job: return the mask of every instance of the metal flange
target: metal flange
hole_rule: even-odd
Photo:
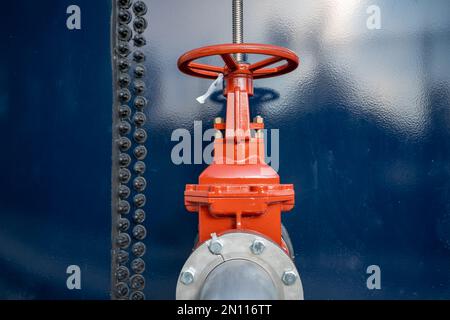
[[[261,270],[261,279],[266,282],[263,286],[270,289],[269,299],[288,300],[303,300],[303,289],[299,273],[292,259],[277,244],[266,238],[252,233],[242,232],[230,232],[205,242],[193,252],[183,267],[178,280],[176,295],[177,300],[194,300],[225,297],[227,299],[259,299],[258,293],[251,290],[244,290],[248,293],[244,293],[240,290],[211,295],[211,286],[218,285],[218,290],[222,290],[219,284],[213,283],[218,280],[217,273],[222,272],[232,272],[231,276],[225,275],[226,280],[232,278],[236,281],[248,281],[245,277],[254,278],[255,272],[245,274],[245,270],[237,270],[231,265],[248,265],[251,270]],[[210,249],[210,241],[220,241],[222,248],[220,254],[214,254]]]

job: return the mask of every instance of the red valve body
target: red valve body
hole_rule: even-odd
[[[249,96],[253,95],[253,79],[257,71],[260,77],[264,77],[262,71],[266,70],[275,75],[276,68],[254,71],[253,65],[231,61],[232,56],[223,54],[220,44],[215,52],[214,47],[206,47],[186,54],[179,59],[180,69],[188,74],[205,76],[205,72],[216,71],[220,68],[193,63],[194,59],[202,56],[201,50],[208,50],[208,55],[221,54],[227,65],[223,71],[226,84],[224,94],[227,98],[226,123],[215,123],[215,129],[226,133],[223,137],[214,139],[214,162],[199,176],[199,183],[187,185],[185,191],[185,205],[188,211],[199,213],[199,244],[211,238],[212,233],[220,234],[236,230],[258,233],[274,241],[287,251],[286,246],[281,235],[281,212],[291,210],[294,205],[294,188],[292,184],[280,184],[279,175],[264,160],[265,152],[263,135],[256,130],[264,130],[264,123],[250,123],[249,106]],[[251,49],[262,47],[266,48],[265,54],[282,53],[284,59],[289,61],[285,68],[278,68],[285,73],[287,69],[295,69],[298,64],[298,59],[295,54],[286,49],[272,46],[252,45]],[[221,45],[237,48],[244,45]],[[270,64],[259,63],[263,67]]]

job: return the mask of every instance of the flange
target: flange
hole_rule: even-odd
[[[303,300],[303,289],[299,273],[294,263],[284,250],[275,243],[261,235],[248,232],[229,232],[217,237],[215,236],[198,247],[191,255],[185,264],[180,274],[177,285],[176,298],[180,300],[221,299],[249,299]],[[251,287],[254,285],[254,289],[240,290],[236,287],[230,290],[234,282],[238,287],[241,280]],[[218,241],[222,244],[220,252],[212,252],[210,248],[211,243]],[[246,268],[236,269],[237,265],[248,265],[250,272],[246,274]],[[260,288],[271,292],[262,298]],[[211,293],[211,286],[217,286],[215,292]],[[255,281],[252,285],[247,281]],[[217,282],[220,277],[222,284]],[[259,271],[261,276],[257,275]]]

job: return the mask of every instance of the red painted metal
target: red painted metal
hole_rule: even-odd
[[[185,203],[187,210],[199,213],[199,244],[209,239],[212,233],[220,234],[236,230],[242,230],[259,233],[271,239],[287,250],[281,236],[281,212],[291,210],[294,205],[294,188],[292,184],[280,184],[279,175],[264,161],[264,140],[260,130],[264,129],[264,123],[251,123],[249,109],[249,96],[253,95],[253,80],[281,75],[296,69],[299,63],[298,55],[287,49],[271,45],[251,44],[223,44],[195,49],[181,56],[178,62],[179,69],[186,74],[203,78],[216,79],[220,73],[224,74],[225,86],[224,93],[227,97],[226,123],[215,123],[215,129],[226,133],[220,138],[216,138],[214,144],[214,162],[199,176],[199,183],[187,185],[185,191]],[[266,55],[271,56],[253,64],[238,62],[232,56],[238,53]],[[224,60],[225,66],[214,66],[196,62],[195,60],[218,54]],[[277,66],[272,66],[282,61],[286,62]]]

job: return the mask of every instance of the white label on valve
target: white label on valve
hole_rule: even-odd
[[[218,77],[210,86],[205,94],[201,96],[196,99],[200,104],[204,104],[206,101],[213,93],[223,82],[224,75],[221,73],[218,76]]]

